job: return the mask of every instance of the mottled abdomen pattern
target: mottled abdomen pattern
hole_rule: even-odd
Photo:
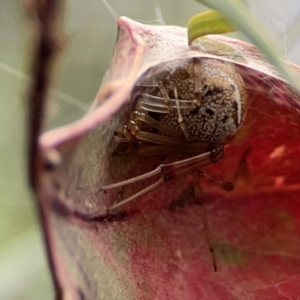
[[[204,141],[216,143],[223,143],[234,135],[245,117],[247,96],[242,78],[236,70],[233,64],[214,59],[205,58],[201,59],[196,58],[187,60],[179,66],[175,63],[170,62],[164,74],[170,74],[164,78],[157,78],[164,83],[170,98],[174,100],[174,93],[173,88],[175,84],[177,88],[179,100],[189,100],[195,102],[198,98],[198,104],[192,109],[181,109],[182,115],[191,139],[195,141]],[[182,131],[178,122],[178,113],[176,109],[166,114],[161,114],[155,115],[157,119],[179,132]],[[157,89],[155,96],[164,97]],[[151,93],[155,92],[152,89]]]

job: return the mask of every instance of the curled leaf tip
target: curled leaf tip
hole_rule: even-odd
[[[189,46],[197,38],[205,35],[212,34],[220,34],[225,33],[232,32],[236,30],[234,26],[226,19],[220,15],[217,11],[211,10],[196,15],[191,18],[188,23],[188,40]]]

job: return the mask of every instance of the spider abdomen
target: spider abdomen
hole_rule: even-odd
[[[184,136],[180,123],[178,121],[180,112],[190,141],[199,141],[217,143],[224,143],[232,137],[238,130],[245,116],[247,96],[245,89],[243,80],[232,64],[213,59],[198,59],[194,58],[187,61],[175,68],[175,62],[171,62],[168,67],[169,73],[164,72],[164,76],[156,72],[150,75],[154,77],[154,81],[163,84],[169,101],[159,88],[155,87],[146,87],[144,92],[139,98],[135,106],[136,111],[149,115],[175,131],[180,133]],[[147,94],[164,100],[161,105],[152,104],[147,102]],[[174,87],[177,89],[178,103],[178,109],[176,106]],[[159,130],[159,134],[168,135],[163,128]]]

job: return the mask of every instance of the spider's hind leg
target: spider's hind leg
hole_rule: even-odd
[[[201,217],[203,225],[205,237],[210,251],[213,267],[215,272],[217,271],[217,267],[216,256],[209,228],[207,215],[205,209],[203,202],[203,198],[202,191],[199,179],[199,173],[195,171],[193,178],[195,200],[198,205],[200,205],[201,211]]]
[[[205,179],[207,181],[211,182],[215,185],[218,186],[223,189],[227,191],[232,191],[234,188],[234,184],[232,182],[228,182],[215,177],[210,175],[206,173],[201,170],[198,171],[198,176]]]

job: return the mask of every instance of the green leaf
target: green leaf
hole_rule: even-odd
[[[232,24],[228,22],[226,18],[222,17],[217,11],[211,10],[196,15],[189,20],[188,27],[188,36],[189,44],[191,44],[196,38],[210,34],[220,34],[234,31],[236,30]]]

